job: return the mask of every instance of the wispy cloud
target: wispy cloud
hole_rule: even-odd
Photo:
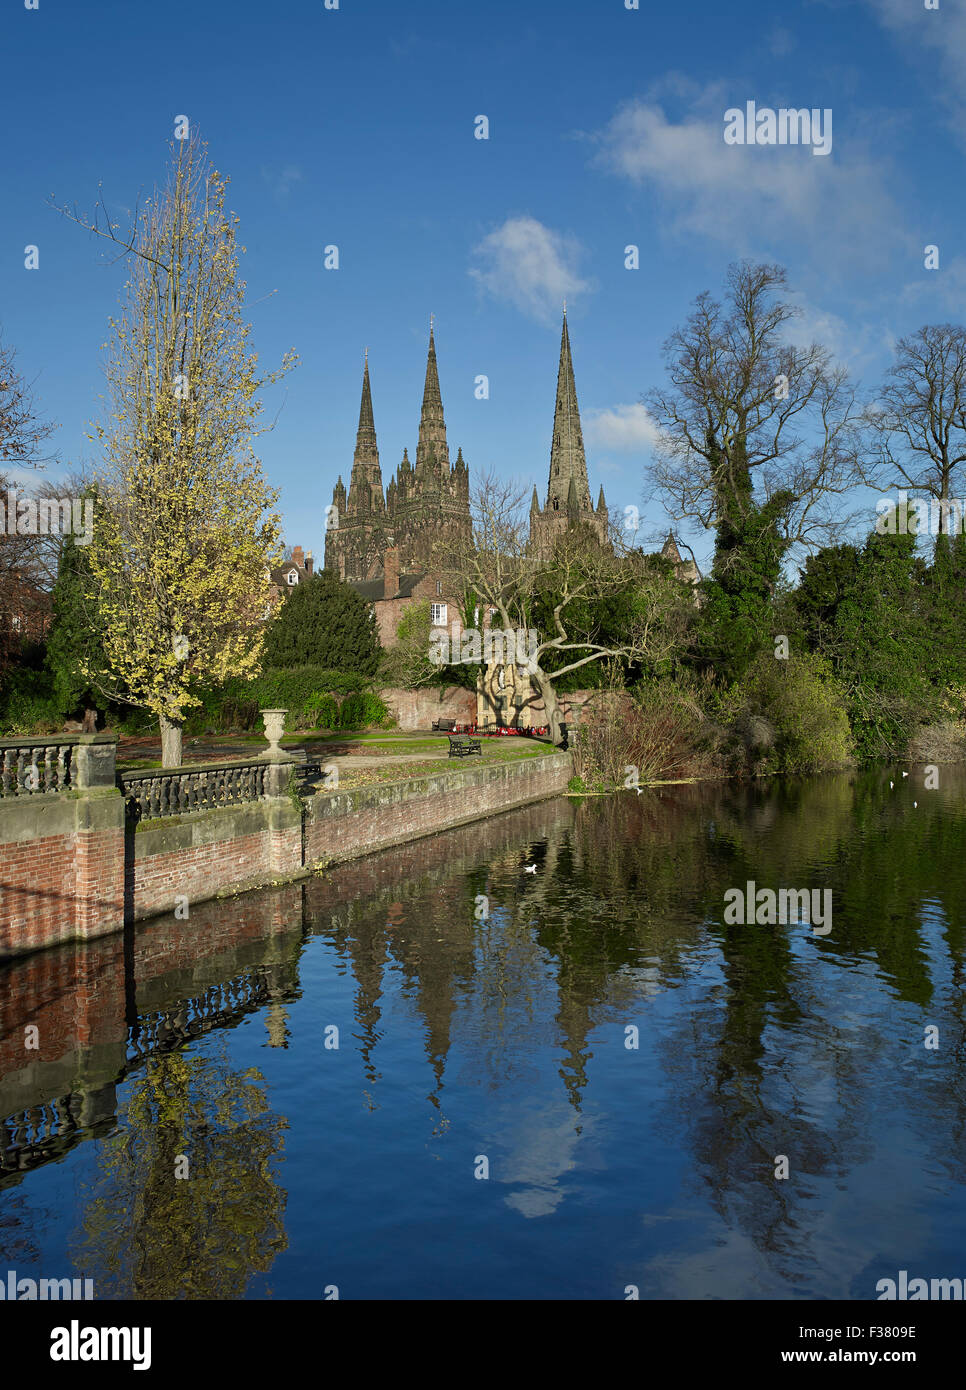
[[[281,168],[270,168],[266,166],[261,167],[261,176],[277,199],[283,199],[287,197],[293,185],[302,180],[303,176],[301,169],[294,165],[287,165]]]
[[[826,266],[850,261],[869,266],[870,261],[909,249],[909,239],[889,188],[888,169],[868,154],[857,136],[841,141],[832,120],[835,139],[831,156],[817,159],[806,146],[725,145],[723,137],[725,109],[743,103],[734,97],[734,84],[717,83],[702,90],[679,79],[674,86],[674,98],[688,97],[685,113],[673,120],[656,94],[621,105],[605,128],[593,137],[598,145],[597,164],[633,184],[656,191],[665,200],[666,224],[672,232],[688,232],[723,242],[740,254],[760,253],[765,246],[778,251],[789,245],[804,246]],[[750,87],[746,97],[766,106],[767,95]],[[868,233],[870,223],[879,229],[872,247]]]
[[[606,409],[584,410],[583,430],[588,443],[594,447],[615,452],[638,453],[651,447],[655,442],[659,433],[657,423],[642,404],[621,404]]]
[[[966,112],[966,91],[963,84],[963,71],[966,66],[966,9],[954,3],[943,3],[940,8],[927,10],[920,0],[865,0],[868,6],[882,26],[899,38],[903,52],[921,63],[925,85],[949,110],[951,124],[961,140],[966,140],[963,129]]]
[[[578,272],[581,246],[573,235],[555,231],[531,216],[509,217],[472,249],[472,256],[476,262],[468,272],[486,292],[512,303],[523,313],[542,322],[555,321],[564,299],[573,300],[595,287]]]

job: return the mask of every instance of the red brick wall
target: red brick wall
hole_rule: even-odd
[[[237,838],[228,838],[151,855],[137,853],[139,836],[135,836],[136,855],[134,870],[133,902],[135,919],[140,919],[160,912],[173,911],[176,897],[185,895],[190,903],[211,898],[221,890],[269,880],[273,871],[296,872],[302,863],[299,831],[276,832],[266,828]]]
[[[303,820],[284,798],[275,804],[245,806],[189,818],[171,818],[132,835],[127,850],[130,877],[125,889],[125,833],[119,826],[70,831],[65,823],[62,833],[0,843],[0,955],[18,954],[62,941],[116,930],[123,926],[126,890],[127,910],[136,920],[175,910],[177,897],[186,897],[189,908],[224,891],[238,891],[277,879],[298,877],[305,865],[369,853],[564,791],[571,771],[569,758],[551,755],[487,768],[463,768],[405,782],[338,793],[320,793],[310,801]],[[57,810],[72,815],[75,803],[58,800]]]
[[[76,937],[95,936],[123,925],[124,832],[120,827],[62,833],[0,845],[0,958]]]
[[[430,730],[433,722],[441,718],[451,719],[459,722],[475,722],[477,709],[475,692],[458,687],[432,687],[417,690],[387,689],[380,692],[381,697],[403,731]]]

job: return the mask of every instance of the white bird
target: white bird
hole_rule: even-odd
[[[890,781],[889,786],[890,784],[890,789],[894,789],[894,785],[895,785],[893,781]]]
[[[635,787],[636,792],[638,795],[642,794],[643,789],[639,787]]]
[[[528,873],[536,873],[537,869],[537,865],[535,864],[531,866],[525,866],[524,871]]]
[[[907,778],[909,774],[905,770],[904,772],[903,770],[902,775],[903,778]]]
[[[913,804],[914,808],[917,808],[918,804],[917,800],[916,802],[915,800]]]

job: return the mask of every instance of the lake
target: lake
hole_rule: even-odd
[[[160,919],[106,940],[44,952],[0,969],[0,1274],[92,1278],[96,1298],[589,1299],[876,1299],[876,1282],[902,1271],[962,1278],[966,1240],[966,774],[942,767],[939,788],[926,789],[923,769],[879,769],[791,781],[670,786],[600,798],[544,802],[337,868],[303,882],[191,907],[188,920]],[[804,921],[728,923],[724,895],[751,882],[761,889],[829,890],[829,931]]]

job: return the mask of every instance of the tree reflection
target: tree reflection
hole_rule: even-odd
[[[261,1074],[255,1067],[239,1073],[229,1067],[222,1044],[221,1056],[191,1057],[179,1050],[151,1058],[131,1082],[129,1093],[118,1113],[118,1131],[102,1143],[98,1178],[91,1187],[72,1255],[75,1266],[94,1279],[98,1297],[131,1297],[141,1299],[233,1299],[241,1297],[252,1274],[267,1271],[287,1243],[283,1222],[285,1197],[272,1172],[272,1161],[281,1151],[286,1120],[270,1111]],[[177,1178],[181,1157],[188,1159],[188,1177]]]

